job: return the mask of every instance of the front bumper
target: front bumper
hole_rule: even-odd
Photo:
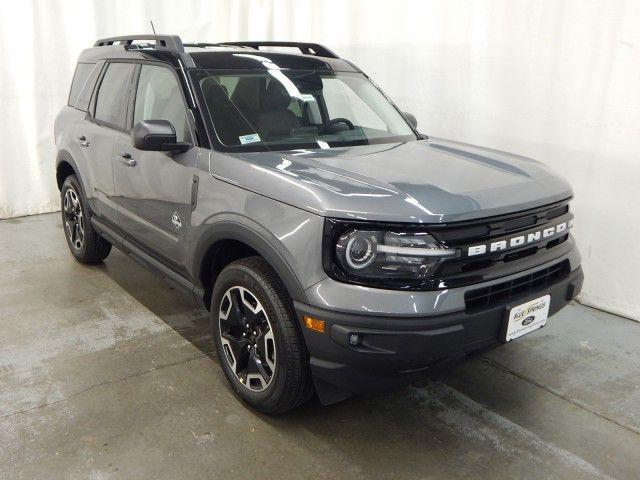
[[[550,316],[560,310],[580,292],[583,280],[582,269],[578,266],[557,282],[519,296],[514,296],[479,311],[468,313],[464,310],[420,317],[336,312],[328,309],[315,307],[296,302],[295,306],[310,356],[310,363],[318,392],[323,403],[331,403],[347,396],[346,392],[365,393],[376,391],[412,381],[424,370],[438,362],[483,350],[499,344],[498,339],[507,307],[549,293],[551,293]],[[321,333],[305,328],[303,319],[305,315],[325,321],[325,332]],[[351,334],[357,334],[359,339],[358,345],[352,346],[349,341]]]

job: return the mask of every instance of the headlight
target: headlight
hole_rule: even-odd
[[[344,263],[349,268],[356,271],[363,270],[372,264],[376,259],[378,248],[378,243],[375,232],[365,232],[352,231],[350,234],[342,236],[339,240],[336,246],[337,251],[340,253],[339,258],[344,259]]]
[[[354,283],[395,288],[409,288],[422,283],[431,276],[439,263],[448,258],[459,256],[459,250],[445,247],[427,232],[417,231],[404,231],[400,229],[375,230],[332,220],[327,223],[327,231],[325,231],[325,269],[333,278]]]

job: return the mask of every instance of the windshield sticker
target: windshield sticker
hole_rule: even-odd
[[[239,138],[241,145],[243,145],[252,143],[261,142],[261,140],[259,134],[255,133],[256,134],[252,134],[239,136]]]

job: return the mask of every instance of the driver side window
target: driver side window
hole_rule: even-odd
[[[134,109],[134,125],[141,120],[166,120],[172,123],[176,131],[177,142],[191,141],[186,110],[178,82],[173,74],[168,68],[150,65],[142,65],[139,78]]]

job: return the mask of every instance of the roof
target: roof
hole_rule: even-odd
[[[117,58],[124,59],[154,60],[168,63],[177,68],[227,69],[235,70],[263,70],[276,68],[302,70],[357,71],[360,70],[348,61],[340,58],[328,48],[316,43],[277,41],[253,41],[214,43],[183,43],[179,36],[167,35],[148,35],[144,34],[113,37],[97,40],[92,48],[84,50],[80,55],[79,62],[86,63],[94,63],[100,60]],[[298,49],[299,53],[287,52],[266,51],[262,48],[281,48]]]

